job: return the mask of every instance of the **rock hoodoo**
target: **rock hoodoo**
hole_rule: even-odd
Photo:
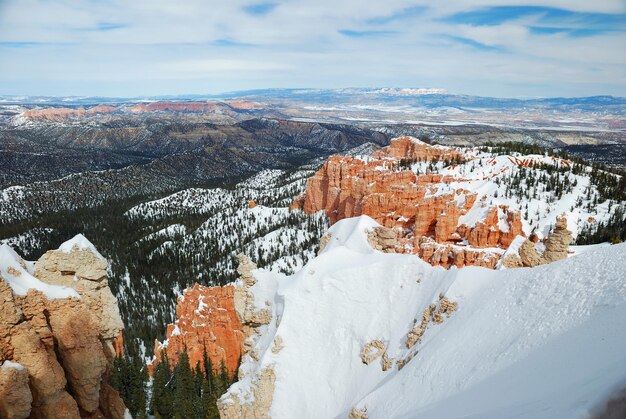
[[[470,161],[473,157],[450,147],[432,146],[411,137],[400,137],[391,141],[390,145],[367,157],[334,156],[329,158],[320,170],[307,182],[306,191],[293,202],[291,209],[301,209],[309,213],[324,211],[332,223],[342,219],[366,214],[385,227],[370,233],[369,240],[373,247],[384,252],[415,253],[430,264],[446,267],[472,265],[494,268],[501,256],[516,237],[526,235],[520,211],[503,204],[493,203],[489,195],[480,193],[480,188],[469,188],[471,183],[497,177],[510,167],[527,164],[525,160],[504,157],[505,165],[502,170],[487,173],[466,178],[454,169],[461,163]],[[443,161],[445,170],[433,171],[426,168]],[[481,163],[488,167],[497,166],[496,159]],[[424,171],[408,169],[412,165],[421,165]],[[568,238],[563,236],[557,247]],[[554,253],[556,257],[563,257],[562,253]]]
[[[4,417],[78,418],[86,416],[118,418],[124,417],[125,407],[117,392],[107,384],[116,352],[116,341],[120,343],[123,326],[116,301],[108,286],[106,274],[107,262],[85,238],[80,235],[62,245],[60,249],[47,252],[35,264],[22,260],[7,244],[0,247],[0,316],[0,413]]]
[[[235,375],[242,352],[242,345],[245,338],[241,324],[235,309],[235,287],[231,285],[220,287],[206,287],[195,283],[194,287],[186,289],[183,294],[178,298],[176,312],[176,322],[167,326],[166,338],[164,342],[155,341],[155,356],[149,367],[150,372],[156,366],[166,351],[171,366],[176,366],[181,353],[186,350],[192,367],[199,363],[203,369],[203,355],[205,349],[215,371],[219,371],[223,363],[230,376]]]

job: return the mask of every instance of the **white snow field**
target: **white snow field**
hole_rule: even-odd
[[[367,418],[589,418],[614,392],[626,386],[626,244],[598,247],[558,262],[534,268],[491,270],[475,267],[447,270],[429,265],[413,255],[385,254],[371,249],[364,232],[378,224],[370,218],[365,216],[340,221],[329,230],[333,237],[323,252],[291,277],[259,269],[253,272],[258,281],[252,288],[258,308],[264,308],[269,300],[274,317],[253,343],[258,362],[246,354],[242,365],[243,379],[232,386],[222,400],[228,403],[233,395],[251,404],[260,371],[270,366],[277,377],[269,415],[273,418],[346,418],[353,407],[367,412]],[[438,302],[440,294],[457,303],[459,308],[440,324],[431,323],[419,342],[411,349],[406,348],[407,335],[429,304]],[[380,359],[365,365],[360,358],[362,346],[375,339],[382,340],[394,364],[387,372],[382,370]],[[275,336],[281,336],[284,347],[275,354],[271,349]],[[395,362],[412,358],[401,370]]]

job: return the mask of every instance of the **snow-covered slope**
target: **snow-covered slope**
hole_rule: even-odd
[[[233,385],[222,399],[224,405],[261,403],[259,394],[273,392],[269,414],[274,418],[323,418],[346,417],[352,409],[367,418],[460,418],[567,418],[584,417],[603,402],[626,379],[626,244],[591,249],[564,260],[540,267],[498,271],[474,267],[448,270],[433,267],[412,255],[378,253],[369,246],[365,232],[378,224],[366,216],[342,220],[330,228],[331,240],[322,253],[291,277],[260,270],[253,271],[258,281],[251,289],[259,309],[271,302],[272,322],[260,327],[251,352],[259,361],[247,354],[240,370],[244,379]],[[382,357],[366,364],[361,359],[363,346],[378,339],[383,345],[388,369],[383,371]],[[425,314],[431,304],[442,314],[443,297],[459,306],[438,317]],[[409,332],[419,326],[426,316],[425,331],[413,346],[406,344]],[[261,378],[268,369],[275,374],[274,384]]]

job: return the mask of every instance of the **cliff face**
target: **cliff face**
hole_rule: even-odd
[[[240,254],[238,258],[239,264],[237,271],[240,277],[234,286],[235,290],[234,300],[236,313],[243,324],[245,339],[242,352],[243,356],[256,362],[263,356],[256,344],[259,338],[267,328],[275,315],[276,306],[272,304],[269,300],[265,300],[264,307],[258,307],[257,302],[260,296],[268,294],[258,291],[269,284],[259,283],[253,272],[258,268],[247,256]],[[269,418],[269,411],[272,404],[276,376],[272,366],[265,366],[259,371],[252,371],[242,364],[238,371],[238,378],[240,382],[251,376],[255,376],[255,381],[251,389],[254,401],[240,399],[238,395],[228,393],[218,400],[218,407],[221,418],[228,419],[251,418]],[[271,352],[277,354],[282,350],[284,345],[280,336],[276,336],[272,342]]]
[[[205,348],[214,369],[218,371],[223,362],[230,376],[235,374],[242,354],[242,345],[245,338],[242,325],[235,311],[235,287],[230,285],[219,287],[205,287],[198,284],[185,290],[183,296],[178,298],[175,323],[168,325],[164,342],[155,341],[155,357],[148,367],[151,372],[166,353],[171,366],[176,366],[180,355],[186,348],[192,368],[199,362],[203,368],[203,353]]]
[[[457,150],[439,146],[432,146],[408,137],[393,139],[390,145],[373,154],[370,159],[336,156],[329,158],[322,168],[308,181],[305,194],[297,199],[290,208],[300,208],[309,213],[323,210],[333,223],[339,220],[366,214],[385,227],[399,227],[396,252],[418,254],[433,265],[450,266],[480,265],[493,268],[498,260],[498,253],[480,249],[489,248],[507,248],[516,236],[524,235],[520,213],[509,209],[507,205],[489,205],[485,199],[478,200],[478,194],[462,187],[464,180],[449,174],[430,173],[418,174],[400,166],[408,162],[461,161],[466,158]],[[469,225],[460,220],[472,210],[483,213],[480,218]],[[457,186],[449,186],[453,181]],[[461,241],[467,245],[460,246]]]
[[[125,407],[117,392],[106,383],[116,352],[121,350],[121,334],[123,327],[115,299],[108,287],[106,276],[106,261],[84,237],[77,236],[56,250],[47,252],[35,263],[23,261],[10,247],[3,245],[0,249],[0,298],[3,302],[0,308],[0,358],[3,362],[0,372],[0,413],[3,417],[22,418],[26,417],[61,418],[95,417],[124,418]]]

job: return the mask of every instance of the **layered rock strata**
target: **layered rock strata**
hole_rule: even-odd
[[[0,248],[0,357],[3,364],[0,368],[0,412],[3,417],[73,418],[92,417],[123,418],[126,409],[118,393],[106,383],[116,355],[115,342],[119,341],[123,327],[116,301],[108,286],[106,275],[107,262],[83,236],[77,236],[57,250],[47,252],[34,264],[23,260],[7,246]]]

